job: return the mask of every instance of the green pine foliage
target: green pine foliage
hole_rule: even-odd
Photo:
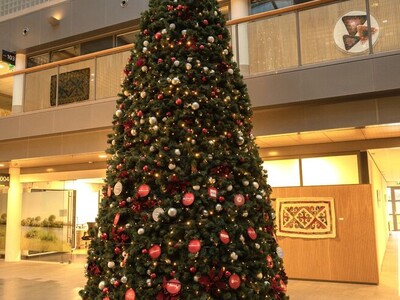
[[[126,75],[113,119],[113,134],[109,138],[109,155],[106,184],[96,227],[94,228],[86,266],[87,284],[80,293],[83,299],[174,300],[205,299],[288,299],[285,293],[287,280],[274,233],[274,214],[269,197],[271,191],[252,134],[252,115],[247,88],[234,61],[230,45],[230,36],[216,0],[150,0],[149,9],[142,16],[139,31],[132,53],[124,71]]]

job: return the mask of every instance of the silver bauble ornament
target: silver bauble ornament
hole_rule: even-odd
[[[120,280],[123,284],[127,283],[127,278],[128,277],[124,276],[120,278],[122,279]]]
[[[177,85],[180,84],[180,79],[178,77],[174,77],[171,82],[173,85]]]
[[[198,110],[200,106],[198,102],[193,102],[191,105],[192,109],[194,110]]]

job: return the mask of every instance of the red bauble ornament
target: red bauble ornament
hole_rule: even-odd
[[[184,195],[182,201],[183,205],[188,206],[190,206],[194,201],[195,197],[193,193],[187,193],[185,194]]]
[[[203,134],[207,134],[208,132],[209,131],[205,128],[203,128],[202,131]]]
[[[205,46],[204,45],[200,45],[199,48],[200,50],[204,50]]]
[[[147,254],[148,252],[148,250],[146,249],[142,249],[142,254]]]
[[[122,254],[121,253],[121,249],[119,247],[115,247],[114,252],[116,255]]]
[[[159,63],[157,64],[159,64],[163,63],[163,59],[159,58],[157,62]]]
[[[114,285],[113,283],[114,287],[116,287],[116,288],[120,285],[119,281],[114,281]]]
[[[166,289],[171,295],[175,295],[179,293],[181,289],[181,284],[179,280],[175,279],[170,279],[166,284]]]
[[[155,35],[155,39],[159,40],[160,39],[162,38],[162,34],[159,32],[158,31]]]
[[[207,26],[209,23],[207,19],[204,19],[203,22],[203,24]]]
[[[103,240],[107,240],[108,238],[108,234],[106,233],[102,233],[101,238]]]
[[[236,289],[239,288],[239,287],[241,283],[241,281],[240,277],[236,274],[232,274],[229,278],[229,285],[232,289]]]
[[[192,273],[195,273],[197,271],[196,267],[190,267],[189,271]]]
[[[136,299],[136,295],[135,291],[131,288],[127,290],[125,294],[125,300],[134,300]]]
[[[161,254],[161,247],[159,245],[156,245],[152,246],[149,250],[149,254],[152,259],[157,259]]]
[[[231,272],[230,271],[226,271],[225,273],[225,277],[230,277],[231,276]]]
[[[144,197],[148,195],[150,191],[150,187],[146,184],[141,184],[143,185],[140,185],[138,190],[138,194],[140,197]]]
[[[221,239],[222,243],[227,244],[230,242],[230,238],[228,233],[226,232],[228,231],[222,230],[220,232],[220,241]]]
[[[191,240],[188,245],[188,251],[191,253],[196,253],[200,251],[201,247],[201,241],[197,239],[193,239],[195,240]]]
[[[164,99],[164,95],[161,93],[157,95],[157,99],[159,100],[163,100]]]
[[[179,98],[174,102],[178,105],[181,105],[182,104],[182,100]]]
[[[236,206],[241,206],[245,203],[245,199],[243,195],[239,194],[238,194],[234,196],[234,202]]]
[[[257,234],[254,228],[250,227],[247,230],[248,236],[253,240],[255,240],[257,238]]]
[[[150,276],[151,279],[155,279],[157,277],[156,273],[151,273]]]
[[[119,207],[122,208],[126,206],[126,201],[122,200],[124,201],[120,201],[119,203]]]
[[[220,202],[222,202],[226,199],[222,196],[221,196],[218,198]]]
[[[139,111],[135,114],[139,117],[142,117],[143,116],[143,112],[141,111]]]
[[[120,218],[120,213],[117,213],[114,218],[113,225],[117,225]]]

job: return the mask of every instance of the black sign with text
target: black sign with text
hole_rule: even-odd
[[[15,66],[16,58],[16,54],[14,52],[10,52],[5,50],[2,50],[2,61],[10,64]]]
[[[10,175],[8,174],[1,174],[0,172],[0,186],[7,186],[7,188],[10,184]]]

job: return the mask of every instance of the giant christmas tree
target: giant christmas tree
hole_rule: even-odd
[[[86,268],[87,284],[80,293],[83,299],[141,300],[236,299],[289,299],[285,294],[287,281],[274,232],[274,214],[269,197],[270,191],[252,133],[250,102],[245,84],[233,59],[229,43],[230,37],[216,0],[150,0],[149,9],[142,15],[140,29],[132,53],[124,71],[126,75],[113,120],[113,133],[109,138],[109,155],[106,184],[96,227],[93,231]]]

